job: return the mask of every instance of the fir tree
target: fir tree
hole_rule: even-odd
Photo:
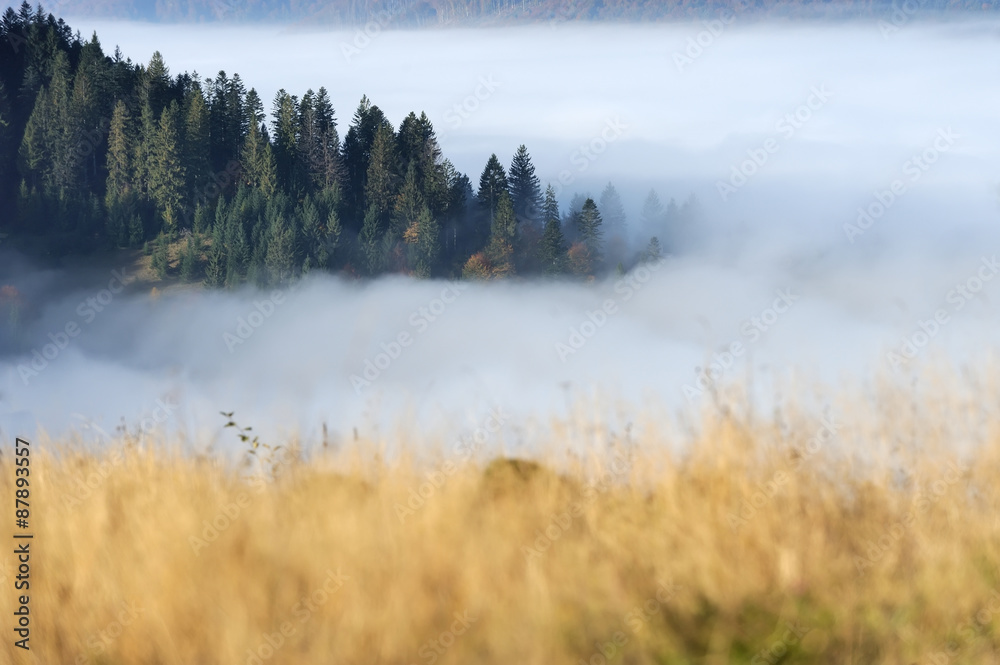
[[[150,192],[162,215],[166,229],[171,232],[177,229],[182,218],[185,198],[185,170],[182,163],[177,124],[179,111],[177,103],[173,103],[163,111],[150,155],[149,178]]]
[[[591,257],[596,262],[600,262],[603,232],[601,215],[593,199],[587,198],[577,219],[577,226],[580,239],[587,248]]]
[[[195,235],[192,234],[188,236],[180,261],[180,276],[182,281],[190,283],[195,279],[197,273],[200,256],[200,242],[198,242]]]
[[[541,242],[541,258],[544,271],[550,275],[556,275],[564,273],[566,269],[566,245],[562,231],[558,205],[553,188],[550,184],[547,188],[543,206],[544,230]]]
[[[515,154],[510,169],[510,191],[516,217],[520,223],[530,225],[539,225],[542,221],[542,197],[539,180],[535,174],[535,168],[527,151],[526,146],[522,144]]]

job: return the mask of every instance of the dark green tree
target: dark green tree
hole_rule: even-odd
[[[559,209],[554,190],[550,184],[546,190],[542,211],[544,222],[544,229],[541,244],[541,263],[546,274],[553,275],[558,275],[566,272],[566,254],[567,250],[564,236],[562,232]]]
[[[522,144],[515,154],[510,169],[510,191],[516,217],[521,224],[535,226],[539,226],[542,222],[542,196],[539,179],[535,174],[535,168],[527,151],[526,146]]]

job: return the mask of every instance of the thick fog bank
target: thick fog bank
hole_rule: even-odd
[[[641,224],[640,211],[648,190],[681,203],[694,193],[700,211],[684,252],[655,266],[593,284],[519,282],[457,285],[392,278],[363,284],[315,276],[276,296],[248,291],[170,293],[152,300],[145,288],[103,293],[114,276],[42,271],[4,255],[0,260],[0,284],[14,284],[31,307],[15,343],[0,351],[0,419],[5,437],[42,425],[56,432],[85,417],[110,429],[118,420],[217,433],[223,409],[271,434],[297,429],[316,437],[322,422],[341,435],[406,418],[455,430],[478,427],[493,408],[545,418],[575,399],[603,394],[609,417],[617,413],[615,398],[633,405],[696,406],[710,383],[753,377],[763,400],[772,392],[771,377],[808,373],[829,380],[905,370],[938,354],[953,363],[983,358],[997,344],[1000,156],[998,24],[903,22],[887,31],[875,21],[832,26],[744,25],[737,19],[725,25],[679,24],[645,27],[569,27],[437,32],[380,32],[358,49],[355,31],[302,32],[282,26],[241,28],[73,22],[143,61],[158,47],[173,71],[237,72],[267,100],[280,87],[297,94],[323,85],[329,89],[344,132],[360,96],[366,93],[397,124],[409,110],[426,110],[438,129],[444,154],[475,181],[493,151],[507,164],[518,144],[526,143],[542,181],[557,185],[564,208],[576,192],[597,196],[609,180],[621,191],[636,247],[657,232],[669,243],[674,230]],[[73,323],[77,332],[36,375],[21,370]],[[111,297],[98,313],[86,300]]]

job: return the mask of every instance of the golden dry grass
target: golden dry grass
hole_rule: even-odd
[[[10,662],[132,664],[532,663],[996,663],[1000,617],[1000,439],[997,386],[986,370],[977,377],[923,376],[914,388],[876,386],[826,403],[836,434],[816,439],[824,426],[819,410],[785,404],[767,417],[749,417],[737,396],[707,406],[697,427],[670,426],[660,415],[638,418],[628,441],[594,422],[555,423],[544,449],[533,461],[454,459],[446,448],[437,457],[377,454],[386,441],[360,441],[348,449],[278,464],[272,476],[258,477],[211,459],[123,441],[100,454],[53,442],[33,442],[32,658],[15,649],[8,626],[0,658]],[[0,609],[9,622],[14,609],[13,558],[0,555],[5,564]],[[11,456],[0,462],[0,496],[13,496]],[[435,471],[439,488],[424,484],[422,506],[413,496]],[[795,390],[799,406],[811,402],[805,390]],[[89,477],[96,489],[80,489]]]

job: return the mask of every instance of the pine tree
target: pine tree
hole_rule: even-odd
[[[277,177],[280,187],[286,191],[300,187],[298,168],[299,146],[299,111],[297,98],[288,94],[283,88],[276,93],[273,103],[272,117],[273,146]]]
[[[419,215],[426,206],[424,199],[417,182],[417,167],[415,162],[410,162],[403,185],[400,190],[394,205],[392,227],[394,234],[402,237],[411,227],[415,227]]]
[[[115,105],[109,129],[107,159],[107,165],[108,175],[106,187],[106,204],[109,210],[118,205],[133,186],[133,178],[134,140],[130,131],[130,119],[124,102],[120,100]]]
[[[313,105],[319,145],[319,171],[314,173],[314,180],[321,189],[343,184],[345,174],[341,156],[341,145],[335,112],[326,89],[322,86],[315,97]]]
[[[170,102],[171,90],[171,78],[160,51],[155,51],[149,64],[142,73],[140,92],[140,99],[143,104],[148,104],[155,116],[161,115]]]
[[[169,269],[169,240],[165,234],[161,234],[156,240],[153,248],[151,265],[158,279],[162,280],[166,279]]]
[[[600,262],[601,258],[603,232],[601,215],[593,199],[587,198],[577,219],[578,234],[581,240],[587,248],[595,264]]]
[[[183,281],[189,283],[194,281],[197,273],[200,254],[200,244],[193,233],[188,236],[180,261],[180,276]]]
[[[150,154],[149,182],[150,192],[162,215],[166,229],[171,232],[177,229],[184,213],[185,171],[182,161],[178,130],[178,122],[179,108],[175,101],[162,113],[158,129]]]
[[[224,243],[224,227],[222,223],[216,223],[212,231],[211,244],[208,250],[205,271],[205,283],[208,287],[217,288],[224,286],[226,278],[226,255]],[[220,197],[219,206],[224,206],[224,201]]]
[[[510,197],[506,191],[502,191],[499,196],[497,206],[492,225],[490,241],[485,254],[493,266],[493,277],[504,277],[514,274],[514,248],[516,240],[516,228],[517,222]]]
[[[520,223],[533,226],[539,225],[542,220],[542,197],[539,180],[535,173],[535,168],[527,151],[526,146],[522,144],[515,154],[510,169],[510,191],[516,217]]]
[[[493,220],[501,194],[508,192],[508,181],[506,173],[496,154],[492,154],[480,178],[478,197],[481,206],[486,212],[490,227],[493,225]]]
[[[366,180],[370,164],[371,155],[377,131],[382,127],[392,129],[381,110],[370,102],[367,97],[362,97],[344,140],[343,157],[346,184],[345,203],[349,214],[348,223],[354,222],[352,228],[360,229],[362,220],[367,214]]]
[[[210,121],[209,112],[201,89],[199,85],[188,92],[185,101],[186,110],[184,124],[183,158],[187,179],[187,190],[194,201],[201,203],[207,202],[207,187],[211,173],[210,150]]]
[[[661,258],[662,254],[661,246],[657,237],[652,236],[643,255],[643,260],[647,262],[654,262]]]
[[[292,278],[296,262],[295,243],[295,230],[288,220],[278,214],[272,220],[268,229],[267,249],[265,263],[267,269],[268,281],[273,284],[285,284]]]
[[[566,269],[566,248],[565,239],[562,232],[559,210],[554,190],[551,185],[547,187],[543,206],[544,230],[541,242],[541,261],[546,274],[556,275],[564,273]]]
[[[258,189],[267,197],[272,197],[277,187],[277,173],[274,158],[270,144],[258,126],[254,124],[250,129],[245,141],[241,156],[243,179],[247,186]]]
[[[644,202],[641,214],[641,220],[643,224],[643,230],[649,232],[657,233],[664,230],[665,215],[664,209],[658,196],[655,191],[651,189]]]
[[[605,232],[608,239],[617,238],[624,239],[626,232],[626,217],[621,198],[613,184],[609,182],[602,193],[599,207],[604,223]]]
[[[366,207],[365,225],[369,226],[369,215],[375,214],[375,227],[383,233],[388,229],[389,217],[394,208],[396,189],[396,178],[393,171],[395,163],[394,136],[390,126],[383,124],[377,129],[372,146],[364,192]]]
[[[415,253],[415,274],[420,277],[429,278],[436,271],[440,253],[440,226],[434,218],[429,208],[425,205],[418,215],[415,227],[416,232]]]

